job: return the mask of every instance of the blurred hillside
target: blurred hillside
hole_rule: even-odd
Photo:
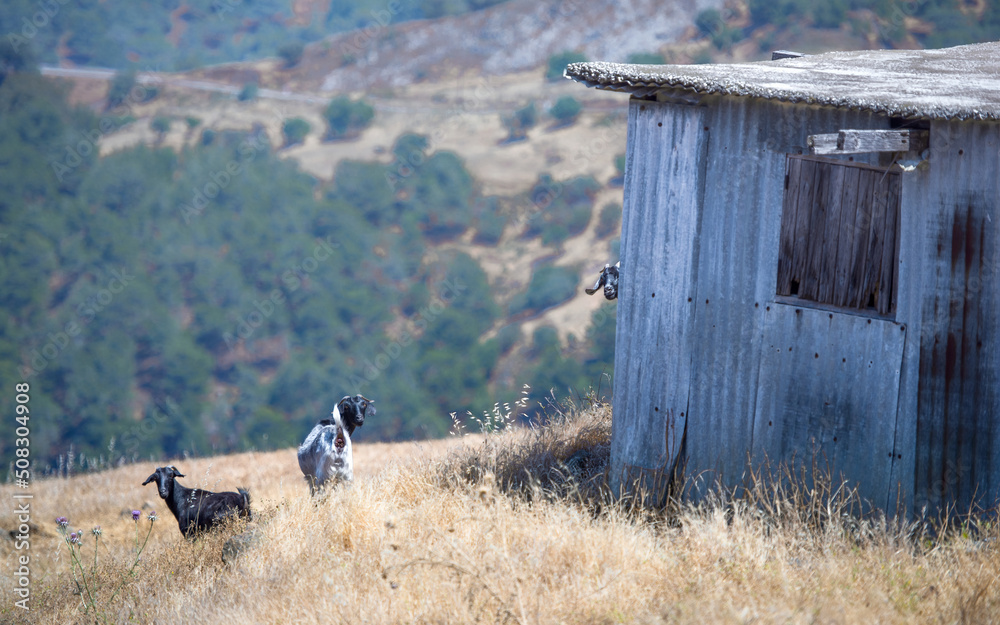
[[[32,455],[40,465],[83,454],[94,466],[116,460],[292,446],[344,394],[361,392],[377,401],[378,413],[357,436],[382,440],[434,437],[448,432],[451,412],[476,414],[517,398],[527,383],[532,409],[548,395],[609,394],[613,362],[615,304],[581,293],[617,255],[624,162],[626,101],[622,96],[583,88],[559,77],[566,62],[587,59],[680,63],[762,59],[775,47],[802,50],[953,44],[1000,36],[998,11],[985,3],[805,2],[681,2],[670,5],[561,2],[283,3],[115,3],[66,3],[20,35],[39,5],[15,2],[0,9],[0,25],[21,38],[0,38],[0,362],[0,380],[28,379],[32,386]],[[10,461],[13,441],[0,436],[0,456]],[[200,66],[181,74],[152,70]],[[118,67],[104,71],[74,64]]]
[[[31,43],[40,54],[42,62],[120,68],[136,65],[148,70],[171,71],[188,69],[205,65],[293,53],[304,44],[337,33],[366,28],[378,14],[388,13],[394,23],[463,14],[497,4],[505,0],[420,0],[416,1],[354,0],[113,0],[69,2],[57,1],[40,3],[32,0],[7,0],[0,14],[0,32],[11,34]]]

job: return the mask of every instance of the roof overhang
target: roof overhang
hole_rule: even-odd
[[[751,97],[785,102],[823,105],[875,112],[905,118],[977,120],[1000,120],[1000,41],[933,50],[887,50],[835,52],[769,61],[729,64],[681,65],[638,65],[601,62],[573,63],[565,71],[566,77],[596,88],[629,93],[637,97],[664,95],[714,95]]]

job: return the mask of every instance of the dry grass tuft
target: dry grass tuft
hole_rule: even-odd
[[[355,483],[314,502],[296,472],[290,451],[212,458],[213,473],[226,488],[236,479],[255,488],[255,542],[227,564],[219,557],[226,538],[247,528],[235,525],[191,543],[182,539],[164,506],[136,571],[114,602],[98,601],[108,622],[171,623],[466,623],[718,623],[775,622],[800,623],[987,623],[1000,621],[998,526],[984,517],[934,536],[922,526],[848,514],[856,502],[848,491],[759,479],[737,493],[720,493],[641,514],[602,495],[610,427],[610,408],[594,406],[554,416],[546,426],[492,433],[459,450],[470,439],[452,439],[452,453],[424,453],[421,462],[389,462],[402,456],[387,445],[377,459],[368,456]],[[133,554],[133,520],[118,518],[118,511],[148,493],[136,487],[149,468],[134,466],[98,474],[35,483],[39,514],[32,545],[32,613],[12,609],[10,565],[3,570],[0,622],[94,623],[74,589],[61,536],[47,530],[57,511],[104,527],[98,575],[113,580]],[[0,544],[8,563],[13,553],[9,540]],[[6,530],[12,517],[4,511],[0,524]],[[9,499],[12,487],[3,486],[0,495]]]
[[[488,481],[503,494],[529,500],[542,496],[555,500],[573,501],[595,507],[609,500],[610,494],[606,488],[611,434],[611,410],[609,405],[592,403],[589,409],[579,410],[572,407],[553,405],[544,425],[513,429],[500,436],[487,436],[479,447],[453,456],[439,467],[438,474],[443,483],[454,485],[456,480],[472,484]]]

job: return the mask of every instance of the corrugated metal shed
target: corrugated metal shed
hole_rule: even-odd
[[[751,462],[813,458],[855,484],[873,505],[892,510],[898,501],[912,509],[1000,502],[1000,296],[1000,123],[1000,74],[992,59],[1000,56],[998,43],[939,50],[841,53],[742,65],[649,67],[590,63],[570,66],[567,74],[584,82],[631,93],[622,235],[612,453],[613,478],[655,485],[679,462],[702,483],[738,484]],[[924,119],[909,125],[928,135],[929,147],[922,155],[866,152],[829,158],[809,157],[809,138],[845,130],[877,134],[905,124],[902,115]],[[835,279],[837,284],[798,285],[795,271]],[[781,264],[798,246],[808,254],[802,269]],[[894,162],[901,157],[923,159],[918,168],[902,171]],[[845,297],[842,291],[856,281],[863,297]],[[880,259],[860,280],[866,258]],[[786,215],[789,206],[811,217]]]
[[[930,119],[1000,119],[1000,43],[984,43],[937,50],[892,50],[837,52],[753,63],[705,65],[630,65],[600,62],[570,64],[565,71],[567,76],[590,86],[642,96],[667,89],[693,93],[744,96],[795,103],[823,104],[896,116]]]

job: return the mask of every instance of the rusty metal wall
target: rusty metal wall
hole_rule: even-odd
[[[908,314],[914,319],[910,332],[920,340],[908,341],[907,355],[912,367],[901,388],[897,437],[898,481],[912,484],[914,510],[928,509],[933,515],[948,505],[963,513],[975,503],[995,506],[1000,497],[1000,291],[1000,123],[936,122],[932,125],[929,166],[903,178],[903,243],[914,262],[909,271],[900,271],[900,286],[909,288]],[[900,462],[907,450],[911,450],[911,463]]]

